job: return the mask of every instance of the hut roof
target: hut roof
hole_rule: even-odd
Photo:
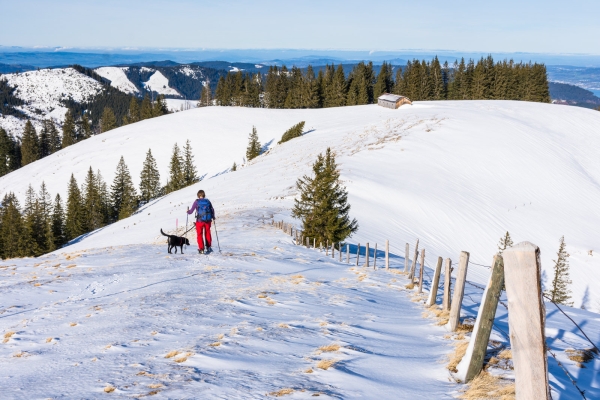
[[[397,95],[386,93],[385,93],[378,97],[378,99],[379,99],[392,102],[396,102],[401,99],[405,97],[406,96]]]

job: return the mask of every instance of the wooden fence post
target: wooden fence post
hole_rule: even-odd
[[[332,249],[331,247],[332,253],[332,259],[335,259],[335,242],[332,242]]]
[[[419,241],[418,238],[415,247],[414,255],[411,267],[409,277],[410,282],[411,280],[411,284],[414,280],[416,264],[417,266],[418,249]]]
[[[340,264],[342,262],[342,258],[343,254],[342,246],[341,242],[339,243],[338,244],[339,260]]]
[[[425,263],[424,265],[425,253],[425,249],[422,249],[421,252],[420,266],[419,285],[418,293],[422,293],[423,283],[424,269]]]
[[[346,244],[346,254],[347,264],[349,264],[350,260],[349,244],[350,243]]]
[[[367,241],[366,246],[366,251],[365,260],[366,258],[365,266],[368,268],[370,264],[370,253],[369,244]]]
[[[503,254],[508,305],[508,315],[511,347],[515,374],[516,400],[533,399],[546,400],[550,399],[545,338],[545,317],[546,313],[541,290],[541,273],[540,252],[537,246],[529,242],[522,242],[505,250]]]
[[[328,256],[329,252],[329,246],[328,248],[329,243],[328,242],[328,238],[326,241],[325,252],[326,252],[326,256]]]
[[[316,248],[316,238],[313,238],[313,248]]]
[[[445,262],[445,272],[444,289],[443,296],[442,311],[450,311],[451,305],[451,274],[453,269],[451,268],[452,263],[450,258],[447,258]]]
[[[373,266],[374,270],[378,269],[376,268],[377,252],[377,243],[375,243],[374,252],[374,261]]]
[[[405,250],[404,269],[404,273],[408,273],[409,271],[409,263],[410,265],[409,256],[409,247],[410,247],[408,243],[407,242],[405,246]]]
[[[469,382],[481,372],[497,308],[500,295],[504,282],[504,271],[503,258],[499,254],[493,257],[491,274],[487,285],[482,297],[482,301],[479,308],[477,317],[468,347],[463,358],[457,367],[458,372],[457,377],[463,382]]]
[[[360,266],[359,265],[360,248],[360,243],[357,244],[356,261],[356,267]]]
[[[469,253],[462,250],[459,261],[459,265],[451,307],[449,319],[450,332],[455,332],[460,322],[460,313],[463,297],[469,258]]]
[[[385,245],[385,264],[386,270],[389,270],[389,240],[386,240]]]
[[[430,307],[436,304],[437,291],[438,289],[441,271],[442,264],[443,260],[442,257],[438,257],[436,268],[434,272],[433,280],[432,281],[428,299],[426,303],[427,306]]]

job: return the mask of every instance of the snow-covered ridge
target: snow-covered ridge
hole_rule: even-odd
[[[169,81],[160,71],[156,71],[150,78],[149,80],[143,83],[143,85],[146,89],[151,90],[157,93],[165,95],[169,95],[180,96],[179,92],[169,86]]]
[[[40,128],[42,119],[51,119],[61,125],[67,109],[61,105],[61,101],[70,98],[77,102],[83,102],[98,94],[102,89],[102,84],[92,78],[80,73],[72,68],[63,68],[61,69],[44,69],[15,74],[7,74],[0,76],[0,79],[5,79],[9,85],[16,87],[15,95],[25,101],[26,105],[17,108],[23,111],[32,121],[35,127]],[[0,126],[19,137],[25,124],[24,119],[8,118],[0,118]]]
[[[155,241],[158,226],[174,226],[176,217],[181,222],[186,215],[173,204],[189,204],[199,186],[207,190],[222,209],[254,209],[275,204],[288,216],[293,203],[296,178],[308,173],[317,154],[330,147],[337,153],[343,178],[349,190],[353,216],[359,220],[360,230],[353,240],[361,242],[390,240],[394,251],[403,255],[404,244],[419,238],[429,257],[456,257],[461,250],[469,251],[473,262],[488,266],[499,239],[508,230],[515,242],[528,240],[541,247],[546,282],[552,274],[552,261],[561,236],[565,236],[569,251],[575,305],[600,312],[600,295],[591,289],[600,283],[598,251],[600,216],[591,212],[600,202],[600,165],[596,162],[600,149],[600,113],[575,107],[511,101],[444,101],[418,103],[392,111],[375,105],[311,110],[278,110],[225,107],[207,107],[161,117],[122,127],[77,144],[0,178],[0,193],[13,190],[21,200],[29,183],[38,188],[43,179],[51,192],[65,194],[71,172],[81,183],[89,166],[100,171],[109,183],[122,154],[137,185],[145,152],[151,147],[165,183],[173,144],[191,140],[199,173],[207,178],[202,183],[162,198],[136,216],[103,229],[74,245],[73,250]],[[254,124],[257,128],[261,142],[270,144],[271,150],[235,173],[226,173],[234,162],[242,165],[249,132]],[[305,121],[309,134],[282,145],[275,145],[284,131],[299,121]],[[485,284],[488,269],[472,265],[468,279]],[[128,226],[129,236],[115,235]]]
[[[132,94],[137,94],[140,92],[137,88],[127,77],[125,73],[128,69],[128,67],[103,67],[95,69],[95,72],[99,75],[111,81],[111,86],[125,93]]]

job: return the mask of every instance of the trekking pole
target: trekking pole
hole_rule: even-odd
[[[220,243],[219,245],[218,233],[216,224],[216,220],[213,220],[215,228],[215,232],[217,240],[219,251],[221,254]]]

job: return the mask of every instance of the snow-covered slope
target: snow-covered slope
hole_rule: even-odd
[[[131,94],[138,94],[139,90],[135,86],[126,76],[125,71],[129,68],[125,67],[102,67],[96,69],[95,72],[99,75],[111,81],[111,86],[116,88],[123,92]]]
[[[52,119],[59,124],[62,124],[67,109],[61,105],[61,100],[72,99],[77,102],[82,102],[99,93],[102,89],[102,85],[97,81],[71,68],[64,68],[60,69],[45,69],[15,74],[3,74],[0,79],[5,79],[10,86],[16,87],[15,95],[27,103],[23,106],[17,108],[21,110],[29,117],[36,128],[40,128],[42,119]],[[16,136],[20,136],[26,120],[21,120],[13,117],[2,117],[0,121],[0,126]]]
[[[169,81],[160,71],[156,71],[150,78],[149,80],[143,83],[144,87],[160,94],[167,95],[171,95],[180,96],[179,92],[169,86]]]
[[[471,261],[488,266],[500,237],[508,230],[515,242],[529,240],[540,246],[547,280],[551,275],[552,261],[562,234],[569,246],[575,305],[600,311],[600,297],[592,288],[600,282],[597,251],[600,235],[596,229],[600,219],[593,211],[600,200],[600,165],[596,161],[600,148],[600,115],[592,111],[571,107],[508,101],[475,101],[471,102],[424,102],[394,110],[373,106],[312,110],[278,110],[212,107],[187,111],[129,125],[85,141],[0,178],[0,192],[13,191],[22,199],[29,182],[37,188],[43,179],[52,193],[65,193],[71,172],[81,183],[87,168],[100,169],[106,180],[111,181],[119,158],[123,155],[137,183],[146,150],[152,148],[165,183],[173,144],[191,141],[200,175],[207,177],[202,183],[163,198],[135,218],[135,227],[127,220],[105,228],[75,245],[74,249],[152,242],[159,226],[173,226],[184,218],[183,209],[191,202],[198,187],[206,188],[223,212],[277,203],[288,216],[295,193],[294,184],[297,178],[308,172],[315,157],[329,146],[337,153],[343,177],[349,189],[353,215],[359,220],[360,228],[355,240],[377,242],[390,239],[393,248],[400,254],[405,242],[412,242],[418,237],[430,256],[456,257],[461,250],[471,251]],[[240,171],[213,177],[228,171],[233,162],[241,165],[251,126],[256,124],[261,142],[270,144],[271,150]],[[284,145],[274,145],[286,129],[303,119],[309,134]],[[470,273],[472,279],[484,283],[488,269],[474,266]],[[126,226],[133,230],[126,236],[114,235]]]

